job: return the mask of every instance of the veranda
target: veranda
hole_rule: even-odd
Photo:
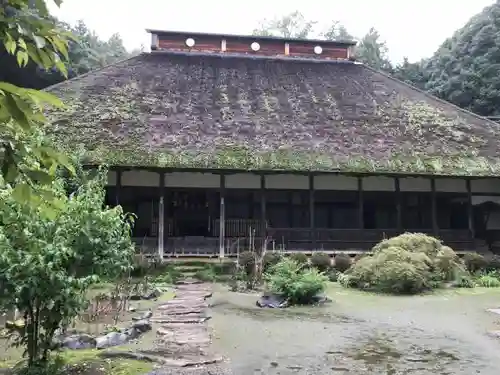
[[[500,229],[500,210],[496,210],[496,202],[500,202],[500,182],[491,178],[455,178],[444,176],[372,175],[324,173],[286,173],[196,170],[170,170],[120,169],[109,171],[108,204],[120,203],[126,211],[137,214],[133,237],[143,252],[161,256],[228,256],[252,247],[259,248],[265,243],[268,249],[311,252],[316,251],[334,252],[339,250],[366,251],[382,239],[407,231],[428,233],[439,237],[448,245],[459,251],[479,251],[484,249],[486,234]]]

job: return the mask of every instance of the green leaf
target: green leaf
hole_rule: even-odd
[[[52,183],[53,179],[51,175],[48,173],[44,171],[40,170],[28,170],[27,172],[26,170],[26,175],[33,181],[43,185],[47,185]]]
[[[25,51],[21,51],[21,50],[17,52],[16,56],[17,58],[17,62],[20,67],[24,67],[28,64],[29,60],[29,57],[27,52]]]
[[[63,107],[63,102],[58,98],[54,95],[44,91],[41,91],[33,89],[26,89],[26,92],[33,98],[37,101],[46,103],[56,107]]]
[[[12,194],[14,199],[19,203],[27,203],[31,201],[32,191],[31,187],[28,184],[24,183],[18,183],[14,188]]]
[[[15,94],[17,94],[18,95],[23,89],[19,87],[14,85],[7,82],[0,81],[0,90]]]
[[[67,46],[66,42],[59,38],[55,37],[51,39],[54,47],[55,47],[55,49],[63,55],[66,60],[69,60]]]
[[[4,103],[7,107],[8,110],[12,117],[19,125],[22,129],[26,130],[30,130],[30,122],[28,117],[26,113],[21,109],[21,105],[22,101],[18,101],[12,94],[6,93],[4,97],[5,99]]]
[[[27,52],[30,58],[39,66],[43,66],[43,63],[38,54],[38,51],[35,46],[34,46],[30,44],[26,47],[28,47]]]
[[[46,42],[45,38],[42,37],[37,35],[33,34],[33,39],[35,43],[37,48],[40,50],[41,50],[46,46]]]
[[[66,66],[63,61],[59,60],[60,61],[56,61],[55,65],[57,69],[62,73],[65,78],[68,78],[68,74]]]
[[[19,170],[17,165],[13,163],[10,163],[8,166],[6,175],[5,176],[5,180],[8,182],[12,182],[16,180],[19,175]]]

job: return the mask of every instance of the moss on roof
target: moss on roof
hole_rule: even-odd
[[[272,170],[427,173],[471,176],[496,175],[500,172],[500,125],[458,109],[359,64],[254,59],[245,57],[196,56],[173,54],[145,54],[61,84],[49,89],[65,101],[66,108],[48,113],[53,125],[49,130],[60,147],[72,149],[83,145],[89,162],[123,166]]]

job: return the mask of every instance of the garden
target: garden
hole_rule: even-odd
[[[300,253],[291,254],[246,252],[239,254],[237,264],[199,264],[195,276],[216,283],[210,324],[213,328],[216,348],[230,359],[233,372],[240,374],[322,374],[326,373],[341,374],[361,373],[388,374],[416,373],[421,374],[468,374],[473,373],[496,374],[500,362],[497,357],[499,321],[496,314],[489,310],[500,305],[500,257],[493,255],[466,254],[462,260],[453,250],[434,238],[418,233],[408,233],[382,241],[370,253],[354,257],[340,254],[333,258],[320,252],[308,257]]]

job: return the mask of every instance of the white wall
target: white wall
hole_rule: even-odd
[[[165,187],[185,187],[216,188],[220,187],[220,176],[212,173],[176,172],[165,174]],[[304,175],[277,174],[265,176],[265,184],[267,189],[276,189],[305,190],[309,188],[309,177]],[[314,186],[316,190],[350,190],[355,191],[358,187],[357,178],[353,177],[332,174],[314,176]],[[143,171],[123,171],[122,176],[122,186],[159,186],[159,174],[155,172]],[[225,176],[226,189],[260,189],[260,176],[252,173],[240,173]],[[378,176],[371,176],[363,178],[363,191],[395,191],[395,183],[393,178]],[[400,179],[400,191],[431,192],[431,184],[429,179],[405,177]],[[473,193],[487,194],[485,193],[500,194],[500,179],[471,180],[471,189]],[[438,178],[436,182],[436,192],[454,192],[467,193],[465,180]],[[110,171],[108,177],[108,185],[116,185],[116,172]]]

